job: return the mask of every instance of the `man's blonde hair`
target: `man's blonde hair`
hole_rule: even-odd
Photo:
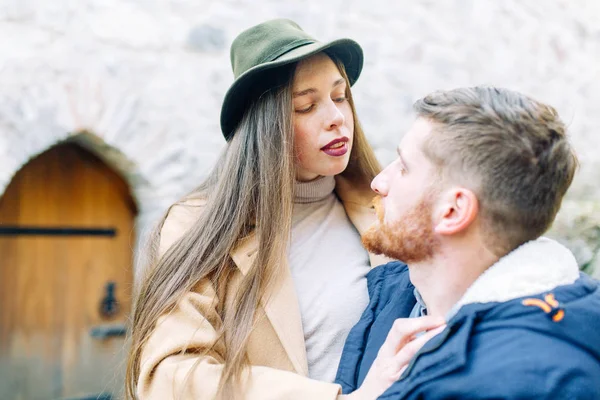
[[[551,225],[560,207],[563,198],[572,181],[578,162],[575,154],[567,139],[566,128],[554,108],[514,91],[489,87],[475,87],[436,92],[417,101],[413,106],[418,115],[434,123],[434,129],[425,142],[423,150],[430,160],[436,164],[443,180],[460,183],[475,191],[479,201],[481,222],[490,247],[501,256],[525,242],[541,236]]]

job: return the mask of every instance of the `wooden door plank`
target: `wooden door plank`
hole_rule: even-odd
[[[116,237],[38,237],[0,237],[0,249],[3,255],[0,265],[0,296],[3,306],[0,311],[0,395],[2,399],[21,398],[73,397],[93,393],[122,393],[125,345],[122,337],[103,340],[93,339],[89,333],[94,326],[108,321],[98,312],[106,281],[116,281],[116,294],[121,303],[120,312],[108,322],[124,323],[131,303],[133,222],[135,206],[125,181],[96,157],[75,145],[63,145],[52,149],[33,160],[17,174],[0,200],[0,222],[16,225],[55,226],[64,225],[86,227],[111,225],[117,228]]]

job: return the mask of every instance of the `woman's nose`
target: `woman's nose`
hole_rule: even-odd
[[[341,110],[337,107],[337,104],[332,101],[331,104],[330,108],[329,125],[329,129],[334,129],[339,127],[343,125],[345,121],[345,119],[344,115]]]

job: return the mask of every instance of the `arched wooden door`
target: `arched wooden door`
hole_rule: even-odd
[[[124,325],[129,311],[132,280],[132,262],[133,224],[136,208],[125,181],[95,156],[75,144],[62,144],[50,149],[32,160],[17,173],[0,200],[0,399],[28,399],[95,398],[120,398],[124,381],[125,351]]]

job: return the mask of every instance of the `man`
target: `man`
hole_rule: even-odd
[[[406,262],[408,266],[395,262],[373,269],[369,275],[370,305],[348,337],[338,372],[337,382],[342,384],[345,393],[352,391],[361,384],[395,319],[408,316],[427,315],[446,318],[447,327],[425,344],[394,384],[382,395],[381,399],[600,399],[600,291],[598,282],[579,272],[574,256],[559,243],[540,236],[551,226],[577,167],[577,160],[567,140],[564,125],[553,108],[513,91],[479,87],[434,93],[416,102],[415,109],[418,117],[398,147],[398,158],[374,179],[371,187],[379,196],[376,205],[380,221],[364,235],[363,240],[369,250]]]

